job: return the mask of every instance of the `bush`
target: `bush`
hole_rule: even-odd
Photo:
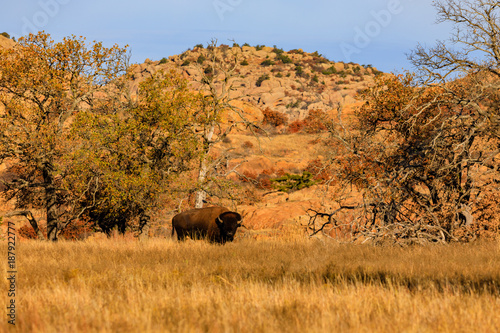
[[[246,141],[242,143],[241,147],[245,149],[250,149],[254,147],[254,144],[250,141]]]
[[[204,45],[202,44],[198,44],[193,47],[195,48],[199,48],[203,49],[204,47]]]
[[[262,50],[265,46],[266,45],[256,45],[255,47],[256,51],[258,51]]]
[[[66,227],[59,235],[63,238],[69,240],[81,240],[85,238],[90,234],[95,232],[95,224],[87,221],[81,220],[75,220]],[[37,239],[37,236],[32,226],[27,224],[20,227],[17,231],[19,236],[26,239]],[[46,228],[44,225],[39,227],[44,236],[47,237]]]
[[[293,49],[291,50],[287,53],[294,54],[299,54],[303,55],[305,53],[301,50],[297,49]]]
[[[197,59],[197,63],[199,64],[203,64],[206,59],[205,56],[201,55],[199,55],[199,57]]]
[[[4,33],[0,33],[0,35],[1,35],[9,39],[10,39],[10,35],[6,32],[2,32]]]
[[[274,49],[271,51],[277,54],[278,55],[280,55],[284,53],[283,49],[280,49],[275,46],[274,45]]]
[[[304,72],[303,67],[300,65],[296,65],[295,69],[296,75],[296,76],[301,77],[306,79],[309,78],[309,74]]]
[[[208,75],[212,75],[213,73],[213,68],[211,66],[207,66],[204,70],[204,73]]]
[[[190,64],[190,60],[187,59],[185,60],[184,61],[181,65],[182,66],[188,66]]]
[[[291,102],[285,106],[287,107],[285,108],[295,108],[299,107],[300,103],[300,100],[296,100],[295,102]]]
[[[297,120],[289,124],[288,129],[288,133],[297,133],[301,132],[310,133],[318,133],[327,129],[325,125],[326,114],[321,110],[313,109],[309,111],[308,116],[302,120]]]
[[[272,60],[268,59],[264,60],[261,64],[263,66],[269,66],[274,65],[274,62]]]
[[[23,225],[23,226],[17,229],[17,233],[21,238],[28,239],[37,239],[37,236],[32,226],[28,225]],[[45,236],[46,234],[46,229],[45,231],[44,228],[40,228],[44,234]]]
[[[257,87],[260,87],[263,81],[271,79],[270,78],[268,74],[265,74],[261,76],[257,79],[256,84]]]
[[[159,64],[164,64],[168,62],[168,59],[164,57],[160,60]]]
[[[249,64],[247,60],[246,59],[244,60],[239,64],[243,66],[248,66]]]
[[[292,63],[291,57],[290,59],[287,55],[283,54],[279,54],[277,57],[277,59],[281,61],[283,64]]]
[[[288,132],[293,134],[301,132],[304,128],[305,127],[305,123],[304,120],[296,120],[289,124],[288,128]]]
[[[271,183],[273,184],[274,188],[280,191],[289,193],[290,192],[297,191],[314,185],[318,182],[313,179],[313,175],[308,171],[304,171],[302,175],[290,174],[286,174],[282,176],[277,178],[271,179]]]
[[[284,114],[270,109],[271,108],[267,108],[261,112],[264,114],[263,123],[269,125],[276,127],[284,125],[286,125],[288,121],[288,117]]]
[[[324,162],[319,159],[315,159],[315,160],[310,161],[305,170],[305,171],[309,172],[313,175],[313,179],[319,182],[324,182],[328,181],[332,179],[332,175],[329,170],[328,166],[323,163]]]
[[[335,67],[333,66],[330,67],[322,72],[322,74],[327,75],[337,74],[337,71]]]

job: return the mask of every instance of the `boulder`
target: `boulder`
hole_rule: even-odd
[[[345,70],[345,66],[344,63],[337,62],[339,63],[335,63],[334,66],[335,69],[340,72],[340,71],[344,71]]]

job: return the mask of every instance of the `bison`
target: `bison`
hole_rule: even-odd
[[[192,238],[206,238],[210,241],[222,244],[228,241],[233,241],[237,228],[242,226],[241,219],[241,215],[224,207],[209,207],[205,208],[192,209],[175,215],[172,220],[172,238],[174,234],[174,229],[177,234],[178,240],[184,240],[188,235]]]

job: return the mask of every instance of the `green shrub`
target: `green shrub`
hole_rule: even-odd
[[[277,57],[277,59],[281,61],[283,64],[292,63],[292,60],[285,54],[279,54]]]
[[[246,46],[250,47],[250,45],[251,44],[245,43],[241,46]]]
[[[208,75],[214,74],[213,73],[213,68],[211,66],[207,66],[204,70],[204,73]]]
[[[256,45],[255,47],[256,51],[258,51],[262,50],[265,46],[266,45]]]
[[[284,53],[283,49],[280,49],[275,46],[274,47],[274,48],[272,52],[277,53],[275,54],[280,55]]]
[[[185,60],[184,61],[181,65],[182,66],[188,66],[190,64],[190,60],[187,59]]]
[[[193,47],[195,48],[199,48],[203,49],[204,47],[204,45],[202,44],[198,44]]]
[[[239,64],[243,66],[248,66],[249,64],[247,60],[245,59]]]
[[[205,56],[201,55],[199,55],[199,57],[197,59],[197,63],[200,64],[204,64],[202,63],[206,60]]]
[[[257,87],[260,87],[263,81],[271,79],[270,78],[268,74],[265,74],[261,76],[257,79],[256,84]]]
[[[314,75],[312,79],[313,82],[318,83],[319,83],[319,79],[317,75]]]
[[[299,107],[301,101],[299,100],[294,101],[296,102],[291,102],[286,105],[286,108],[295,108]]]
[[[160,60],[159,64],[164,64],[168,62],[168,59],[164,57]]]
[[[269,66],[274,65],[274,62],[272,60],[268,59],[264,60],[261,64],[263,66]]]
[[[2,32],[4,33],[0,33],[0,35],[1,35],[9,39],[10,39],[10,35],[6,32]]]
[[[335,67],[333,66],[330,67],[322,72],[322,74],[327,75],[337,74],[338,73]]]
[[[238,43],[234,42],[232,47],[240,47],[240,45]]]
[[[282,176],[277,178],[271,179],[271,182],[276,190],[289,193],[290,192],[296,191],[313,186],[318,183],[315,181],[313,176],[309,171],[305,171],[300,175],[294,174],[290,174],[286,173],[286,174]]]

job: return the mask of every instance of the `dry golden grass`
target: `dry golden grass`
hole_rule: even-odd
[[[80,242],[60,242],[56,244],[30,241],[18,243],[17,250],[18,277],[17,314],[17,330],[24,332],[329,332],[497,332],[500,327],[500,243],[402,248],[344,245],[297,239],[287,240],[271,239],[258,241],[245,239],[223,246],[209,244],[203,241],[190,241],[179,243],[169,240],[154,239],[144,242],[122,239]],[[7,319],[0,323],[0,331],[8,331]],[[7,279],[1,279],[3,291],[7,289]],[[8,301],[5,291],[1,296],[4,305]],[[2,260],[2,268],[6,271],[6,260]],[[2,250],[6,254],[6,244],[2,242]]]

